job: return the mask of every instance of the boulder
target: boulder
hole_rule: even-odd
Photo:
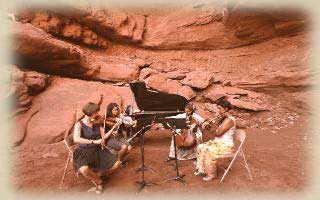
[[[195,97],[197,95],[196,94],[191,88],[187,86],[183,86],[182,84],[175,80],[172,80],[166,77],[165,75],[161,74],[155,74],[157,75],[152,75],[145,80],[147,86],[155,90],[169,93],[174,94],[178,94],[185,97],[185,98],[189,100]]]
[[[138,66],[139,66],[140,69],[142,69],[150,66],[151,65],[147,62],[145,62],[147,61],[141,58],[138,58],[134,57],[133,59],[132,57],[133,63],[134,63]]]
[[[190,100],[194,98],[195,96],[196,98],[196,94],[193,89],[188,86],[182,85],[179,90],[178,93],[179,95],[183,96],[188,100]]]
[[[265,111],[269,110],[268,108],[261,106],[253,102],[249,102],[243,101],[239,99],[228,98],[228,101],[234,106],[238,108],[252,111]]]
[[[181,70],[176,70],[178,71],[173,71],[166,73],[166,76],[171,79],[176,80],[181,80],[185,78],[186,78],[186,76],[185,72]]]
[[[203,96],[208,99],[209,99],[214,102],[215,101],[222,97],[227,96],[234,98],[234,97],[247,96],[254,99],[257,98],[262,98],[263,95],[260,94],[255,92],[239,88],[227,86],[224,86],[224,87],[218,84],[214,84],[204,91],[203,92]]]
[[[206,103],[204,105],[204,109],[209,112],[216,113],[218,113],[218,109],[216,104]]]
[[[35,115],[29,123],[28,130],[28,134],[23,142],[35,144],[45,144],[54,143],[62,140],[65,134],[69,132],[74,124],[75,118],[74,114],[77,106],[77,118],[83,115],[81,110],[83,105],[89,101],[98,103],[102,93],[104,96],[101,106],[100,114],[104,115],[107,104],[113,102],[121,104],[122,99],[117,92],[118,87],[113,86],[100,83],[64,78],[56,78],[51,82],[51,86],[46,89],[45,91],[33,98],[33,106],[36,106],[40,108],[39,112]],[[127,88],[127,94],[131,94],[129,88]]]
[[[214,73],[210,73],[209,71],[203,71],[195,70],[197,71],[192,71],[186,74],[186,78],[185,78],[179,82],[185,85],[187,85],[193,88],[200,89],[204,89],[214,82]]]
[[[267,102],[267,96],[262,94],[257,93],[252,91],[242,89],[228,86],[223,87],[223,86],[216,84],[214,84],[204,91],[202,94],[206,99],[210,99],[213,103],[214,102],[223,97],[226,97],[231,104],[236,107],[242,109],[255,111],[259,111],[270,110],[266,108],[269,104]],[[264,104],[266,106],[260,106],[260,104]]]
[[[96,79],[106,81],[110,81],[115,82],[120,81],[129,82],[138,79],[140,70],[139,66],[130,59],[118,58],[107,58],[104,56],[87,56],[87,64],[86,68],[90,70],[83,75],[83,76],[87,76],[93,78],[91,79]]]

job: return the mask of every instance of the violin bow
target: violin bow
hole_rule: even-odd
[[[103,137],[105,134],[106,120],[107,110],[107,106],[106,108],[104,118],[103,131],[104,132]],[[104,148],[102,144],[101,146],[102,150]],[[101,139],[106,140],[104,138]]]

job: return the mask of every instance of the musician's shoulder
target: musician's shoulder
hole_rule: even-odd
[[[81,120],[77,121],[74,125],[74,127],[78,128],[82,127],[81,122]]]

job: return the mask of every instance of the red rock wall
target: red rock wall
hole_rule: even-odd
[[[50,75],[52,82],[43,86],[39,78],[35,85],[28,74],[24,80],[30,85],[21,84],[19,105],[24,106],[31,110],[24,118],[33,117],[29,124],[29,135],[19,133],[17,141],[25,140],[32,143],[35,139],[48,143],[60,141],[65,133],[71,128],[75,104],[82,106],[86,101],[99,99],[100,94],[104,94],[103,108],[109,102],[113,101],[123,105],[132,103],[132,95],[125,83],[135,80],[144,80],[150,89],[181,95],[194,102],[201,103],[200,107],[207,112],[214,112],[214,100],[219,96],[227,96],[230,102],[237,107],[246,111],[272,110],[268,95],[240,89],[238,87],[260,91],[269,88],[306,87],[311,84],[309,78],[311,74],[308,64],[309,51],[308,18],[304,13],[295,11],[263,10],[256,10],[219,7],[196,7],[183,8],[129,9],[104,9],[91,7],[81,8],[74,7],[66,9],[25,9],[15,14],[17,22],[13,22],[10,31],[12,38],[11,50],[17,58],[15,64],[24,71],[34,70],[42,73],[44,77]],[[37,114],[33,115],[35,108],[39,108]],[[115,82],[119,86],[110,86]],[[43,119],[48,115],[50,119]],[[40,87],[44,89],[34,90]]]

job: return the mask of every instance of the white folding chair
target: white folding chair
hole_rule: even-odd
[[[73,153],[75,148],[77,144],[74,142],[73,138],[73,134],[66,136],[63,141],[64,141],[64,142],[66,146],[68,151],[68,155],[66,163],[63,174],[60,184],[60,188],[62,188],[67,171],[70,161],[72,162],[73,158]]]
[[[235,140],[240,143],[237,149],[234,153],[227,154],[219,156],[218,159],[231,158],[233,158],[232,159],[228,167],[225,171],[220,181],[220,183],[222,182],[232,166],[236,159],[239,154],[243,159],[244,163],[244,165],[242,164],[246,169],[249,175],[251,181],[252,180],[253,180],[251,173],[246,160],[245,155],[242,148],[244,144],[246,137],[246,133],[245,131],[240,129],[236,129],[235,132],[234,136],[234,140]]]

